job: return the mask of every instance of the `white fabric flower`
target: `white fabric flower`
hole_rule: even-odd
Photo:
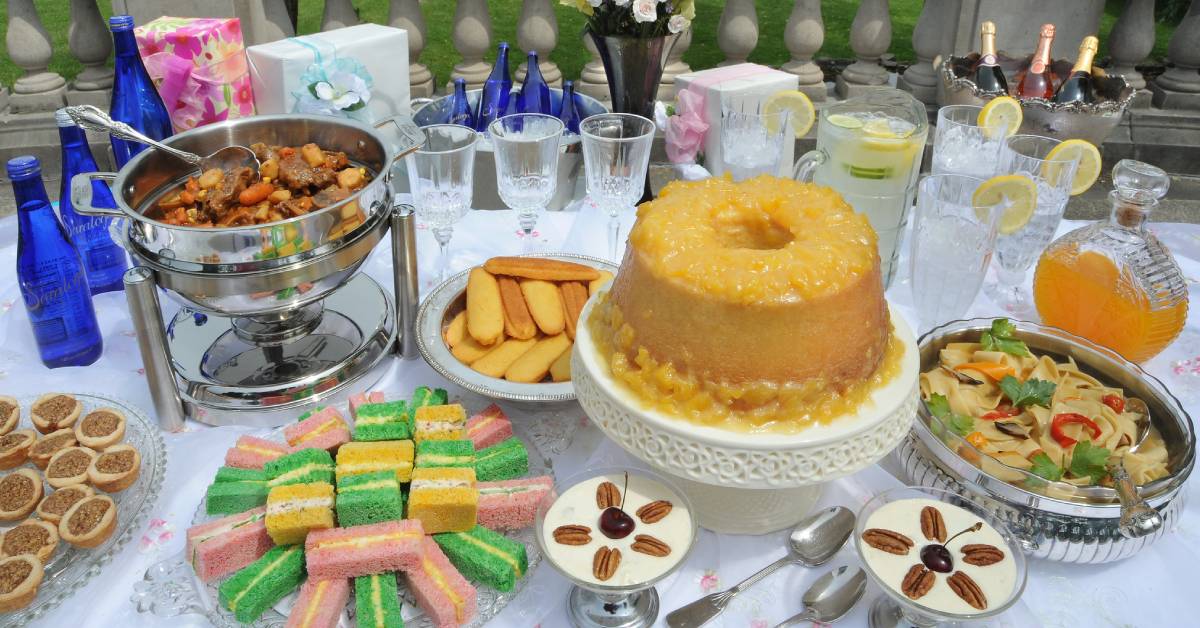
[[[364,80],[360,77],[348,72],[336,72],[329,76],[328,82],[324,81],[317,83],[314,90],[318,99],[329,103],[334,109],[343,110],[349,108],[360,102],[365,103],[370,100],[370,92]]]
[[[679,14],[671,16],[668,22],[668,29],[670,33],[675,34],[679,33],[687,29],[690,25],[690,20]]]
[[[642,23],[654,22],[657,18],[657,0],[634,0],[632,11],[635,22]]]

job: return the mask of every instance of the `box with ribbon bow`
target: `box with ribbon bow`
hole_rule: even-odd
[[[148,73],[154,81],[169,113],[176,132],[215,122],[255,115],[255,106],[240,22],[237,18],[192,18],[160,17],[136,29],[135,34],[139,49]]]

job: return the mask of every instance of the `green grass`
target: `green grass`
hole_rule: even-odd
[[[421,57],[434,73],[439,84],[445,83],[458,57],[451,41],[455,0],[425,0],[421,3],[428,27],[428,44]],[[759,44],[750,57],[750,61],[777,66],[788,60],[789,54],[784,45],[783,33],[793,3],[783,0],[758,3]],[[692,44],[684,59],[694,68],[712,67],[724,58],[716,43],[716,32],[723,0],[697,0],[698,17]],[[573,9],[554,2],[559,22],[559,44],[552,56],[567,77],[577,77],[588,57],[580,42],[585,17]],[[61,0],[34,0],[44,24],[52,36],[54,52],[50,68],[69,78],[77,74],[82,68],[67,50],[68,3]],[[817,57],[852,58],[847,36],[858,4],[858,0],[826,0],[821,4],[826,31],[825,42]],[[893,35],[891,51],[902,63],[915,60],[910,39],[922,5],[919,0],[891,0]],[[520,6],[519,0],[489,0],[494,32],[492,45],[504,39],[516,46],[516,29]],[[319,30],[324,0],[300,0],[300,33],[310,33]],[[354,0],[364,22],[387,23],[388,0]],[[1119,0],[1109,0],[1101,24],[1101,58],[1106,54],[1106,39],[1123,5]],[[0,57],[0,83],[10,85],[22,73],[5,54]],[[1156,44],[1151,57],[1161,59],[1165,53],[1172,26],[1158,23]],[[107,17],[111,9],[109,2],[99,2],[100,10]],[[0,24],[7,24],[6,7],[0,4]],[[510,58],[514,68],[522,59]]]

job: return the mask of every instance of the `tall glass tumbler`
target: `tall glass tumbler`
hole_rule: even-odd
[[[590,116],[580,123],[588,195],[609,214],[609,243],[610,259],[617,261],[619,237],[621,228],[619,215],[622,209],[633,207],[642,196],[646,180],[651,149],[656,127],[651,120],[637,115],[624,113],[610,113]]]
[[[977,205],[973,200],[973,194],[985,179],[966,175],[941,174],[926,177],[919,182],[914,220],[910,258],[912,296],[920,318],[920,329],[927,330],[946,322],[963,317],[978,294],[984,280],[994,249],[1001,207]]]
[[[785,109],[771,113],[733,111],[724,111],[721,132],[722,154],[723,160],[734,181],[740,181],[764,174],[774,175],[778,172],[783,152],[785,138],[791,136],[789,132],[789,111]]]
[[[405,159],[417,216],[430,229],[439,245],[438,277],[441,282],[447,276],[449,248],[454,226],[470,208],[472,200],[474,166],[478,135],[472,128],[459,125],[442,124],[423,127],[425,141],[422,147]]]
[[[1009,313],[1021,317],[1027,317],[1034,312],[1031,294],[1023,285],[1027,272],[1052,239],[1066,207],[1078,163],[1078,159],[1047,159],[1049,152],[1061,142],[1052,138],[1030,135],[1015,135],[1006,139],[1000,152],[998,174],[1022,174],[1031,178],[1037,186],[1036,208],[1029,222],[1013,233],[998,235],[996,246],[997,276],[998,282],[985,284],[985,292]]]
[[[971,105],[949,105],[939,108],[933,149],[931,170],[933,174],[944,174],[948,173],[969,175],[986,179],[995,173],[999,153],[1007,134],[990,137],[977,123],[982,107]]]
[[[532,245],[532,235],[540,212],[549,202],[556,192],[560,142],[565,128],[563,122],[554,116],[539,114],[521,113],[501,117],[488,126],[494,150],[499,195],[506,205],[517,212],[520,227],[524,234],[524,245],[528,250]]]

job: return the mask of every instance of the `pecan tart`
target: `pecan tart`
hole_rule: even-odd
[[[64,487],[57,490],[44,497],[38,505],[35,512],[38,517],[48,522],[57,524],[68,509],[80,500],[95,494],[93,487],[82,484],[77,484]]]
[[[0,612],[10,612],[26,607],[32,602],[43,579],[43,563],[34,555],[21,555],[0,560]]]
[[[64,427],[72,427],[81,414],[83,407],[81,403],[72,395],[64,393],[51,393],[40,396],[33,404],[30,411],[32,421],[36,429],[43,434],[48,434]]]
[[[22,429],[0,436],[0,470],[5,470],[15,468],[23,464],[28,460],[31,449],[37,439],[37,433],[30,429]]]
[[[47,562],[59,543],[59,537],[57,525],[37,519],[28,519],[0,535],[0,557],[9,557],[29,554],[36,555],[43,563]]]
[[[29,453],[29,459],[40,469],[45,470],[51,458],[60,451],[66,448],[75,446],[77,442],[74,430],[67,428],[63,428],[40,437],[34,444]]]
[[[46,482],[52,487],[57,489],[74,484],[79,484],[88,482],[88,470],[97,453],[85,447],[75,446],[66,448],[54,454],[45,470]]]
[[[141,458],[137,449],[127,444],[118,444],[106,449],[93,459],[87,471],[88,480],[95,488],[110,493],[124,490],[133,484],[139,476]]]
[[[16,429],[20,418],[20,405],[18,400],[10,396],[0,395],[0,436],[7,434]]]
[[[121,441],[124,436],[126,428],[126,419],[123,413],[113,408],[105,407],[90,412],[77,422],[74,428],[76,438],[80,444],[95,450],[102,450]]]
[[[117,507],[114,501],[106,495],[95,495],[81,500],[68,509],[59,522],[59,535],[62,540],[79,547],[94,548],[104,543],[111,535],[115,529],[117,518]]]
[[[25,519],[35,508],[42,498],[43,494],[43,486],[42,479],[36,471],[28,468],[21,468],[0,477],[0,521],[19,521]]]

